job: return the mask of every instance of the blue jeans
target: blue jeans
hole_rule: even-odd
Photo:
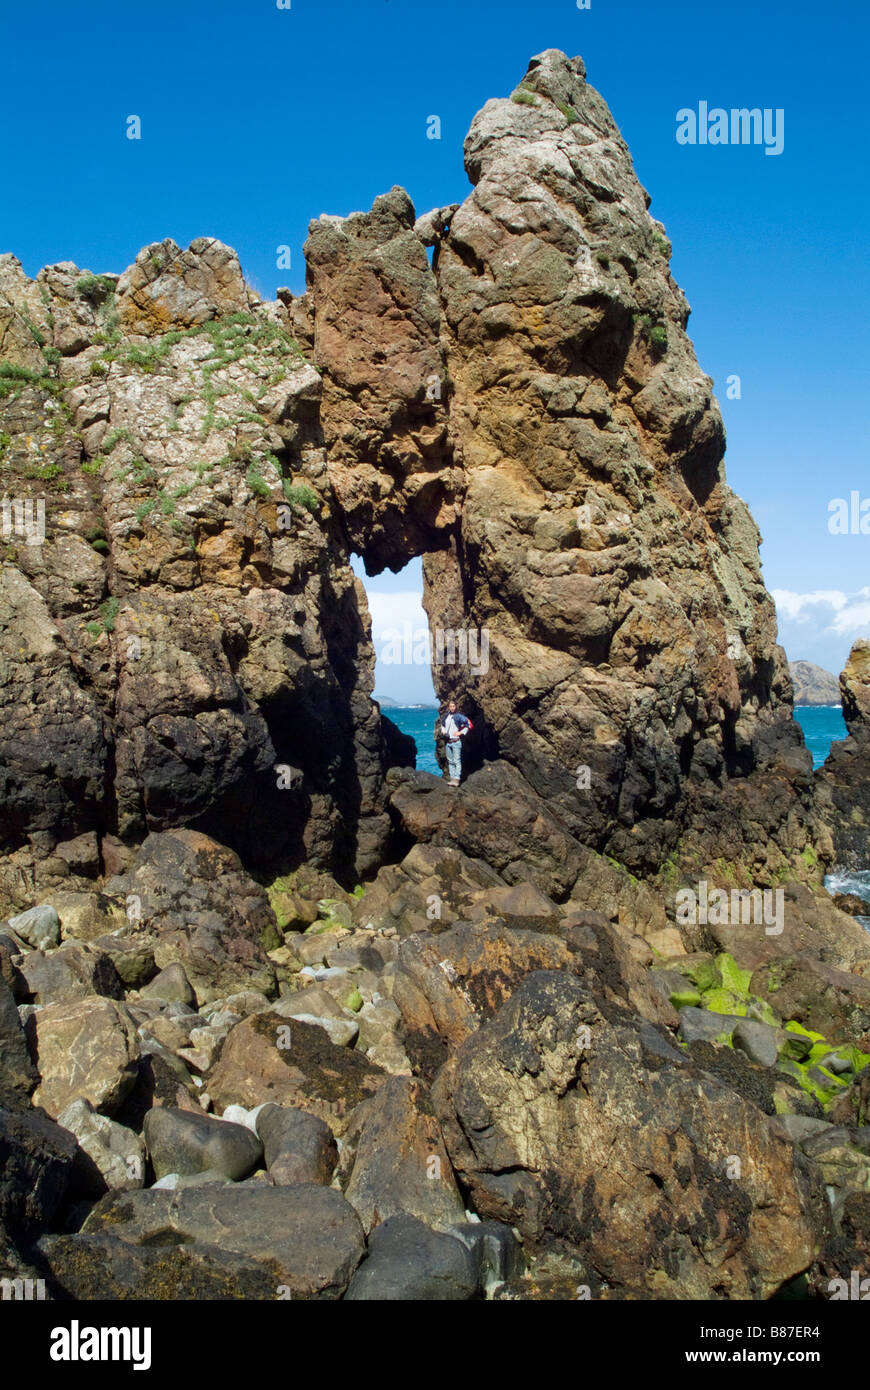
[[[447,740],[446,745],[446,754],[449,774],[451,779],[459,780],[461,776],[461,759],[462,755],[461,744],[461,738],[454,741]]]

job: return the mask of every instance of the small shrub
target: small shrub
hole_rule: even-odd
[[[537,98],[530,92],[521,88],[512,94],[511,100],[516,104],[531,106],[538,106]]]
[[[110,277],[86,274],[77,281],[75,287],[76,292],[82,297],[93,303],[100,303],[114,294],[115,288],[114,282]]]
[[[305,484],[292,485],[285,479],[283,483],[284,496],[289,503],[301,506],[308,510],[311,514],[316,516],[320,509],[320,499],[314,490]]]
[[[259,468],[256,462],[252,462],[249,466],[246,473],[246,481],[249,487],[254,494],[262,498],[267,498],[270,494],[270,488],[259,471]]]
[[[55,478],[59,476],[63,473],[63,469],[61,465],[56,463],[50,463],[42,465],[31,465],[24,468],[24,476],[29,478],[43,481],[47,481]]]
[[[114,631],[116,618],[121,604],[116,596],[112,596],[100,606],[100,620],[87,623],[85,628],[95,640],[104,632],[109,633]]]
[[[574,108],[569,105],[564,105],[556,103],[559,111],[565,118],[569,125],[579,122],[579,117]]]
[[[657,354],[661,355],[666,350],[668,341],[666,328],[662,325],[656,325],[651,328],[649,335],[650,345]]]

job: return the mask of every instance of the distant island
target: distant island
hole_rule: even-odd
[[[806,706],[839,706],[841,702],[839,681],[837,677],[823,668],[806,661],[800,660],[788,663],[794,689],[794,704]]]
[[[406,704],[402,704],[389,697],[383,697],[376,695],[373,697],[382,709],[393,709],[397,708],[418,709],[437,709],[438,705],[434,702],[428,702],[424,703],[414,702]]]

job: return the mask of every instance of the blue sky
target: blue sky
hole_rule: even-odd
[[[870,635],[870,536],[829,534],[828,505],[836,497],[869,497],[867,389],[870,378],[870,291],[865,261],[868,236],[868,10],[857,0],[830,0],[825,5],[768,0],[699,5],[697,0],[593,0],[586,11],[573,0],[440,0],[292,0],[288,10],[269,0],[153,0],[145,7],[89,0],[73,8],[54,0],[28,7],[1,0],[0,47],[6,59],[0,102],[5,138],[0,248],[17,254],[31,276],[48,262],[70,259],[94,271],[124,269],[142,245],[169,235],[185,246],[195,235],[215,235],[238,249],[248,279],[267,296],[280,284],[304,288],[303,243],[311,217],[369,207],[375,195],[400,182],[422,211],[466,196],[461,145],[472,115],[491,96],[507,94],[522,76],[529,56],[549,46],[584,55],[590,80],[609,102],[674,247],[673,270],[694,308],[690,328],[702,367],[713,376],[728,428],[728,481],[749,503],[764,535],[765,582],[777,594],[787,651],[839,670],[855,636]],[[758,147],[679,146],[675,138],[677,110],[708,104],[784,109],[785,151],[770,158]],[[378,691],[411,699],[417,672],[394,668]],[[406,575],[368,583],[394,593],[419,589]],[[740,375],[742,399],[725,399],[725,378]],[[441,116],[442,140],[426,139],[427,116]],[[141,118],[142,140],[126,139],[127,116]],[[292,269],[277,269],[277,248],[291,247]]]

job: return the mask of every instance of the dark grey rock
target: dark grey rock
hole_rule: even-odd
[[[11,990],[4,980],[0,979],[0,1097],[12,1090],[30,1094],[36,1084],[37,1073],[29,1053],[15,1000]]]
[[[293,1299],[339,1299],[365,1250],[364,1232],[355,1211],[337,1191],[312,1184],[278,1187],[263,1183],[240,1185],[230,1183],[164,1191],[153,1189],[105,1197],[92,1211],[82,1227],[84,1235],[108,1235],[138,1246],[199,1243],[254,1260],[270,1271],[275,1298],[281,1285]]]
[[[248,1128],[192,1111],[160,1106],[148,1112],[144,1124],[144,1138],[156,1177],[160,1178],[170,1173],[185,1175],[214,1170],[234,1180],[245,1178],[262,1158],[263,1148],[257,1136]]]
[[[774,1067],[777,1063],[779,1030],[768,1024],[747,1018],[740,1018],[735,1026],[733,1036],[734,1046],[742,1051],[753,1061],[765,1067]]]
[[[266,1166],[274,1183],[278,1185],[290,1185],[307,1182],[329,1185],[338,1160],[338,1153],[335,1139],[329,1126],[320,1118],[298,1109],[270,1104],[259,1110],[256,1121],[256,1131],[262,1141]]]
[[[345,1299],[353,1301],[464,1301],[474,1298],[478,1291],[478,1261],[463,1242],[453,1236],[433,1231],[411,1215],[397,1215],[377,1227],[370,1236],[368,1257],[359,1268],[350,1283]]]
[[[741,1021],[738,1017],[715,1013],[692,1006],[687,1006],[680,1011],[679,1035],[685,1043],[689,1043],[701,1041],[713,1043],[724,1034],[732,1034],[737,1023]]]

